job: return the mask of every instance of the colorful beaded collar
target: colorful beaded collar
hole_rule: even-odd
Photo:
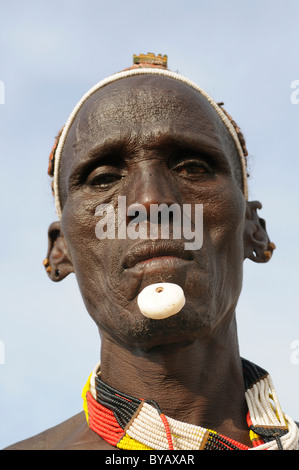
[[[156,402],[132,397],[118,391],[102,381],[98,365],[89,377],[82,393],[87,422],[90,428],[111,445],[120,449],[131,450],[274,450],[299,450],[299,429],[293,420],[287,415],[282,412],[270,375],[265,370],[246,360],[242,359],[246,391],[245,395],[248,407],[247,420],[252,448],[238,442],[212,430],[178,421],[164,415]]]

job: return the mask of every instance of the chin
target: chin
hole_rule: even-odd
[[[208,283],[206,277],[196,271],[197,277],[193,271],[193,282],[175,278],[167,279],[167,281],[179,283],[184,289],[186,297],[186,303],[182,310],[177,314],[162,320],[154,320],[146,317],[141,314],[137,305],[137,293],[142,289],[143,285],[140,286],[140,279],[126,277],[125,282],[118,283],[118,289],[116,289],[114,283],[110,283],[110,288],[98,293],[99,302],[92,296],[91,302],[85,302],[88,311],[95,322],[101,334],[106,335],[114,342],[122,345],[127,348],[149,349],[169,345],[176,345],[190,343],[203,338],[208,338],[212,336],[215,329],[225,315],[221,313],[225,304],[225,300],[220,306],[213,295],[212,283]],[[151,282],[145,282],[146,286]],[[113,291],[114,295],[109,294]]]
[[[114,329],[110,331],[110,336],[113,336],[115,341],[120,342],[128,347],[133,347],[147,350],[159,347],[173,345],[188,344],[210,335],[214,324],[213,318],[209,314],[191,311],[185,307],[181,312],[168,318],[161,320],[155,320],[143,317],[138,312],[133,321],[122,323],[122,328],[117,331]]]

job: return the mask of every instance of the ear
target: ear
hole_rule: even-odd
[[[252,202],[247,202],[245,223],[244,230],[244,259],[248,258],[257,263],[265,263],[271,259],[275,246],[270,240],[267,233],[265,220],[259,217],[256,210],[263,208],[259,201],[250,201]]]
[[[49,278],[55,282],[61,281],[63,279],[69,274],[74,272],[73,265],[69,255],[66,241],[61,230],[60,222],[55,222],[50,225],[48,232],[48,249],[47,256],[43,262],[43,263],[48,274]]]

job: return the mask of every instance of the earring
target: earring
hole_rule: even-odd
[[[52,269],[50,265],[49,266],[49,262],[48,258],[46,258],[43,260],[43,264],[45,268],[48,273],[51,273]]]
[[[275,244],[272,242],[270,242],[269,241],[267,249],[268,248],[264,253],[264,256],[266,260],[269,260],[272,256],[273,252],[276,248]]]
[[[270,251],[265,251],[264,253],[264,257],[267,261],[268,260],[271,258],[272,254],[272,252]]]

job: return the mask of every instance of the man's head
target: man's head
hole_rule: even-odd
[[[244,161],[240,157],[240,149],[221,116],[204,96],[186,83],[161,75],[147,74],[123,78],[98,89],[80,107],[65,138],[56,185],[61,211],[61,222],[50,226],[48,257],[55,267],[50,274],[53,280],[59,280],[74,270],[87,309],[102,332],[117,340],[127,344],[151,347],[169,342],[188,341],[213,333],[217,327],[231,321],[241,291],[243,259],[247,257],[259,262],[267,261],[269,240],[262,220],[257,216],[258,202],[247,202],[244,175]],[[145,223],[150,226],[151,207],[155,204],[191,208],[191,228],[198,231],[194,210],[197,203],[203,206],[202,245],[198,250],[184,251],[184,239],[133,239],[129,237],[112,237],[99,240],[96,235],[97,207],[107,203],[112,210],[117,224],[134,225],[134,215],[125,211],[125,220],[120,220],[119,196],[125,199],[125,209],[142,206],[145,210]],[[175,282],[184,289],[186,300],[185,308],[174,317],[157,322],[143,317],[137,307],[137,296],[144,287],[153,282]]]

